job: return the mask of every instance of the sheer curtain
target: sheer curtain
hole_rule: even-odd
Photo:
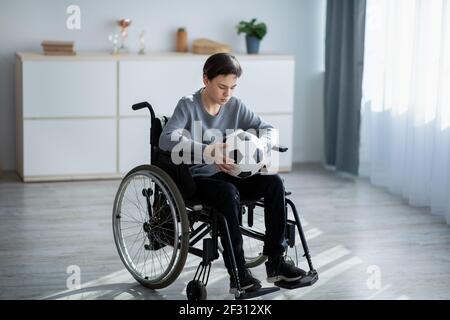
[[[450,225],[450,0],[367,0],[364,68],[363,77],[363,94],[361,112],[360,175],[369,177],[373,184],[387,187],[390,191],[402,195],[411,205],[430,207],[432,213],[444,216]]]

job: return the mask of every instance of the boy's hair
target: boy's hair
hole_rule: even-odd
[[[217,75],[226,75],[233,74],[240,78],[242,71],[241,67],[235,56],[227,53],[216,53],[208,58],[204,65],[203,70],[203,74],[210,80],[214,79]]]

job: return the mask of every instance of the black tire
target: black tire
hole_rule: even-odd
[[[197,301],[202,300],[206,300],[207,298],[207,293],[206,286],[199,280],[191,280],[188,284],[186,288],[186,293],[188,300]]]
[[[183,269],[188,254],[189,226],[185,205],[180,191],[169,175],[159,168],[151,165],[141,165],[133,169],[125,176],[120,185],[115,198],[112,218],[114,238],[119,255],[126,268],[139,283],[151,289],[165,288],[175,281]],[[129,185],[136,180],[141,182],[138,188],[143,187],[142,194],[146,200],[143,205],[140,200],[141,193],[134,189],[137,202],[130,208],[138,212],[140,217],[132,217],[125,214],[123,206],[124,198],[130,202],[126,195]],[[139,268],[139,259],[141,254],[149,256],[151,251],[152,256],[159,254],[161,258],[159,262],[160,266],[154,267],[161,270],[159,276],[151,277],[147,274],[146,265],[147,258],[144,258],[143,267]],[[126,228],[138,231],[136,239],[142,234],[137,250],[143,250],[131,257],[136,240],[132,243],[132,248],[127,247],[127,241],[124,235]],[[169,261],[168,266],[164,268],[161,263],[162,257]],[[127,227],[122,228],[122,224],[126,225],[124,217],[131,218]],[[167,255],[166,250],[172,250],[171,256]],[[149,187],[147,190],[146,178],[148,178]],[[137,263],[133,260],[138,255]],[[150,216],[149,212],[153,212],[154,216]],[[166,255],[161,255],[162,251]],[[159,211],[154,212],[155,208]]]

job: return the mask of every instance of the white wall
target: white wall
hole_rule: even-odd
[[[294,161],[323,161],[323,118],[322,103],[324,40],[325,0],[192,0],[188,1],[178,0],[129,0],[125,1],[93,0],[0,0],[0,162],[4,170],[15,170],[15,164],[14,51],[41,51],[40,44],[42,40],[75,40],[77,51],[102,51],[111,50],[107,35],[118,30],[114,21],[118,18],[131,18],[133,21],[129,31],[129,43],[132,50],[136,51],[138,47],[138,33],[142,30],[146,30],[147,51],[170,51],[175,49],[175,32],[178,27],[183,26],[187,28],[190,40],[202,37],[210,38],[231,45],[236,52],[245,52],[243,35],[238,36],[235,31],[235,25],[241,20],[248,20],[255,17],[267,23],[269,32],[261,45],[261,51],[294,54],[296,58],[296,67],[294,143]],[[71,3],[81,7],[81,30],[67,30],[66,25],[66,9]]]

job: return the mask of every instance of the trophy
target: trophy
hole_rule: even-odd
[[[114,34],[110,34],[108,37],[109,41],[111,41],[113,45],[113,47],[112,54],[117,55],[115,54],[119,54],[119,34],[115,33]]]
[[[117,21],[117,22],[120,28],[120,46],[117,53],[128,53],[129,51],[125,43],[128,36],[128,31],[127,29],[130,25],[132,21],[131,19],[121,19]]]
[[[145,42],[145,30],[143,30],[139,35],[139,49],[138,53],[142,55],[145,54],[146,49]]]

